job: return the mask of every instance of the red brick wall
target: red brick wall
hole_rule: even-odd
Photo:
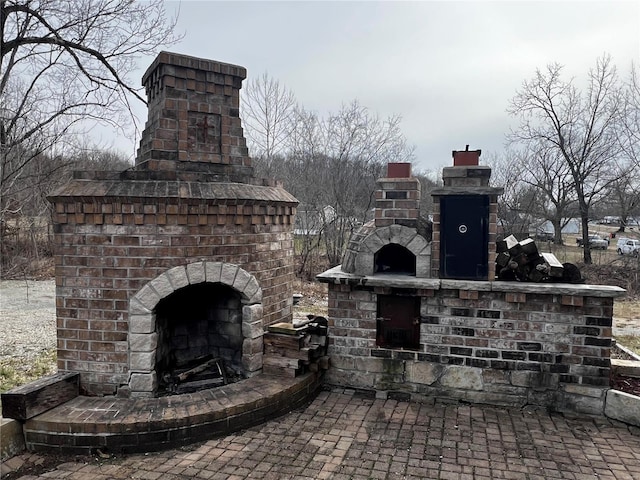
[[[329,282],[329,333],[332,368],[328,373],[328,383],[356,388],[407,392],[420,396],[515,405],[536,404],[563,410],[577,410],[594,413],[603,406],[604,394],[609,385],[610,353],[612,331],[613,297],[624,293],[619,289],[602,297],[594,296],[592,287],[559,285],[556,292],[538,293],[525,292],[517,283],[510,292],[506,282],[468,282],[443,280],[431,287],[405,289],[377,286],[354,286]],[[379,294],[414,295],[421,297],[420,344],[417,350],[382,348],[376,345],[377,298]]]
[[[212,205],[209,201],[188,200],[182,203],[177,199],[139,200],[98,198],[85,201],[59,200],[55,203],[56,245],[55,257],[57,292],[58,370],[80,372],[83,389],[93,394],[113,394],[118,385],[128,383],[128,301],[144,285],[170,268],[203,260],[236,264],[256,277],[263,292],[264,324],[290,320],[294,268],[292,228],[295,207],[246,200],[243,204]]]

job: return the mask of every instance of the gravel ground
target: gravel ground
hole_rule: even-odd
[[[56,347],[55,286],[54,280],[38,281],[28,281],[8,280],[0,282],[0,359],[20,357],[27,361],[36,357],[45,350]]]

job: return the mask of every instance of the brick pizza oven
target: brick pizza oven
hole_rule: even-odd
[[[76,172],[72,181],[49,197],[54,205],[58,368],[62,372],[80,372],[82,392],[92,395],[153,396],[163,392],[163,380],[177,366],[211,357],[222,359],[226,369],[244,378],[261,372],[264,326],[292,319],[293,244],[292,229],[297,200],[279,185],[255,179],[239,116],[239,93],[247,72],[242,67],[162,51],[143,76],[143,81],[150,109],[134,167],[122,172]]]
[[[433,225],[427,221],[428,212],[419,212],[420,189],[418,180],[411,176],[411,164],[389,164],[387,176],[377,183],[375,219],[352,236],[342,264],[319,275],[318,279],[329,284],[329,351],[332,366],[324,380],[328,383],[373,393],[377,396],[425,401],[452,400],[523,406],[530,403],[552,409],[602,414],[609,383],[613,299],[625,293],[618,287],[548,283],[495,281],[497,202],[503,189],[489,186],[491,168],[479,164],[480,150],[467,150],[453,152],[453,166],[443,169],[443,186],[431,192],[434,202]]]

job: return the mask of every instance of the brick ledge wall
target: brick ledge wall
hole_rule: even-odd
[[[429,279],[392,275],[359,276],[346,274],[337,267],[317,276],[320,281],[329,283],[329,353],[333,365],[327,376],[327,383],[355,388],[408,393],[413,396],[435,397],[474,402],[513,405],[534,404],[557,410],[602,414],[609,383],[611,331],[614,298],[626,293],[622,288],[609,286],[466,281]],[[377,295],[412,294],[420,298],[420,344],[417,350],[379,348],[376,344]]]

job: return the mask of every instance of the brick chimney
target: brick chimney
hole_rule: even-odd
[[[389,226],[395,224],[416,228],[418,224],[420,197],[420,184],[419,180],[411,176],[411,163],[389,163],[386,177],[378,180],[378,189],[375,193],[375,224],[377,228]]]
[[[136,162],[136,170],[201,172],[236,176],[251,176],[252,169],[239,115],[239,92],[246,75],[246,69],[239,66],[162,51],[145,73],[142,80],[148,99],[148,118],[142,136]]]
[[[480,150],[470,150],[467,144],[465,151],[452,151],[454,166],[444,168],[442,173],[443,187],[431,191],[434,201],[433,214],[432,277],[474,280],[493,280],[495,276],[495,255],[497,224],[497,200],[503,189],[489,186],[491,167],[479,165]]]

